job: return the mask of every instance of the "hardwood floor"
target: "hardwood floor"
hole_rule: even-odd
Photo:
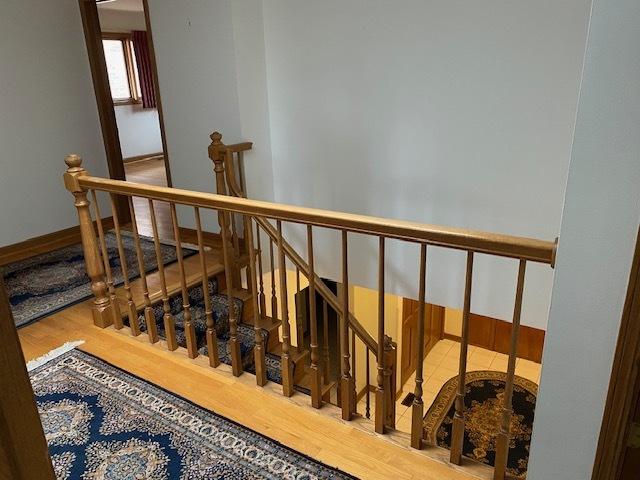
[[[314,458],[364,479],[450,479],[489,478],[486,467],[471,465],[473,476],[445,463],[447,452],[436,447],[420,452],[408,448],[408,435],[399,433],[383,436],[373,434],[371,421],[361,419],[351,422],[341,422],[338,408],[328,405],[317,411],[311,408],[309,396],[297,393],[290,399],[281,396],[281,386],[271,383],[264,388],[256,387],[254,375],[244,374],[239,378],[233,377],[227,365],[212,370],[203,356],[189,361],[183,348],[173,353],[167,351],[163,341],[150,346],[147,336],[131,337],[128,328],[118,331],[112,328],[103,329],[93,326],[90,312],[91,300],[87,300],[18,331],[26,360],[33,359],[68,341],[81,339],[87,342],[80,348],[121,368],[270,437]]]
[[[167,180],[164,159],[155,157],[145,160],[141,160],[129,163],[125,163],[125,170],[126,180],[132,182],[160,186],[167,186]],[[174,239],[173,228],[171,217],[169,204],[165,202],[154,202],[154,208],[157,220],[159,237],[164,240]],[[141,235],[149,236],[153,236],[149,204],[147,199],[134,197],[133,200],[134,211],[136,216],[138,230]]]

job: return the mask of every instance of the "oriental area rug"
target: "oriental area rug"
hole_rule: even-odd
[[[74,345],[29,365],[30,376],[57,479],[99,479],[103,480],[140,479],[154,480],[159,479],[346,479],[354,477],[310,458],[226,418],[207,410],[82,351],[71,349]]]
[[[82,244],[76,244],[6,265],[0,269],[0,273],[4,278],[16,326],[20,327],[25,326],[46,316],[85,300],[91,296],[90,280],[86,272]],[[121,285],[124,281],[115,233],[110,231],[104,234],[115,286]],[[130,280],[136,279],[140,275],[133,236],[129,231],[122,231],[122,240],[125,259],[127,263]],[[153,239],[140,236],[140,244],[146,272],[156,271],[158,263],[156,257]],[[161,244],[161,255],[163,264],[168,264],[177,260],[176,249],[173,245]],[[195,254],[196,250],[183,247],[183,257]]]
[[[502,416],[502,405],[506,381],[506,373],[492,371],[474,371],[466,373],[465,390],[465,427],[463,447],[463,455],[477,461],[494,467],[496,443]],[[513,478],[522,479],[526,477],[537,392],[537,385],[533,382],[515,375],[513,397],[513,411],[510,427],[510,446],[506,473]],[[452,426],[455,409],[454,403],[459,379],[455,377],[445,383],[424,418],[424,437],[429,444],[449,449],[451,445]]]

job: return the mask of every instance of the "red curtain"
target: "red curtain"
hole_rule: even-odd
[[[136,59],[142,100],[143,108],[156,108],[157,104],[156,99],[152,66],[150,58],[149,47],[146,31],[132,31],[132,41]]]

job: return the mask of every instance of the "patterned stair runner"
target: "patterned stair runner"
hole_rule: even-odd
[[[212,313],[217,340],[219,358],[222,363],[231,365],[229,342],[230,337],[228,299],[227,295],[218,293],[218,284],[215,279],[211,279],[208,284],[212,307]],[[201,355],[208,356],[208,349],[206,343],[206,320],[203,291],[201,285],[197,285],[188,290],[192,321],[195,331],[198,350]],[[253,326],[238,322],[237,327],[237,335],[240,342],[240,346],[243,370],[249,373],[255,373],[254,351],[255,343],[255,331]],[[179,293],[169,298],[170,310],[175,319],[176,339],[179,346],[186,348],[186,339],[184,331],[184,312],[181,294]],[[267,352],[265,356],[265,362],[268,380],[277,383],[282,384],[281,365],[280,356]],[[152,306],[160,338],[166,339],[163,317],[163,305],[160,301]],[[243,301],[238,298],[234,298],[238,318],[242,318]],[[138,324],[141,332],[146,331],[145,316],[141,313],[138,318]],[[262,329],[264,348],[268,343],[268,330]],[[295,387],[299,391],[308,395],[308,390],[302,387]]]

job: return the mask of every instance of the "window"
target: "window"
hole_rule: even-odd
[[[114,104],[118,105],[140,103],[141,96],[139,86],[138,75],[134,51],[130,36],[127,34],[103,34],[103,45],[109,82],[112,96]]]

